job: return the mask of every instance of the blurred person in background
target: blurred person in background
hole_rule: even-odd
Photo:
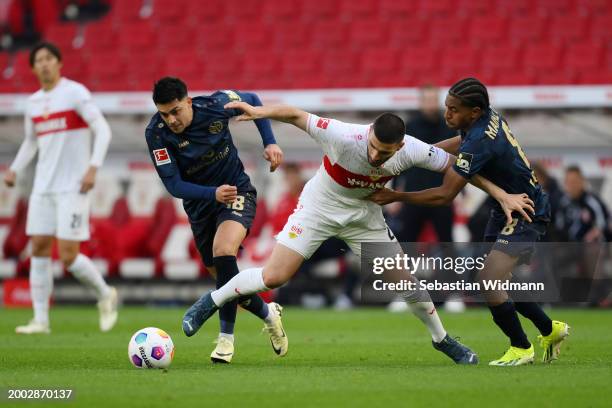
[[[566,169],[564,183],[564,187],[566,196],[561,199],[556,221],[556,226],[564,235],[565,241],[582,242],[606,242],[610,240],[611,236],[609,213],[608,209],[599,196],[587,188],[587,183],[579,166],[571,166]]]
[[[551,208],[551,220],[548,226],[546,234],[542,239],[542,241],[555,242],[560,240],[559,231],[556,222],[556,217],[564,197],[564,193],[556,179],[549,174],[544,165],[538,162],[534,162],[532,167],[538,181],[544,190],[548,195]]]
[[[30,64],[41,85],[41,89],[30,96],[27,102],[24,122],[25,138],[9,170],[5,174],[4,183],[11,188],[15,183],[16,174],[23,171],[38,153],[34,183],[28,209],[26,231],[32,242],[32,253],[30,273],[30,286],[34,317],[28,324],[15,328],[18,334],[50,333],[49,316],[49,301],[53,285],[51,266],[51,254],[53,242],[57,238],[60,258],[65,268],[84,284],[94,290],[98,299],[100,331],[108,331],[115,325],[117,318],[117,291],[106,283],[91,259],[80,252],[80,243],[90,239],[89,221],[90,191],[94,186],[97,170],[103,163],[111,137],[111,131],[99,108],[93,103],[90,92],[81,84],[61,76],[62,58],[60,50],[52,43],[40,43],[30,51]],[[91,145],[92,133],[95,138],[92,150]]]

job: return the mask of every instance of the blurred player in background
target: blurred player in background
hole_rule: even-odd
[[[90,92],[81,84],[61,77],[62,59],[60,50],[52,43],[41,43],[34,47],[30,54],[30,64],[42,88],[28,98],[25,115],[25,138],[4,179],[7,186],[14,186],[17,173],[23,171],[38,152],[34,184],[29,202],[26,231],[32,242],[32,253],[30,273],[30,283],[34,317],[27,325],[16,327],[16,332],[21,334],[50,333],[49,314],[49,300],[53,285],[51,266],[51,253],[54,237],[58,240],[59,255],[65,268],[84,284],[94,290],[97,296],[100,315],[100,330],[108,331],[115,325],[117,318],[117,293],[115,288],[108,286],[90,258],[80,253],[80,242],[90,239],[89,222],[90,191],[94,186],[97,169],[102,165],[111,137],[111,131],[101,112],[93,103]],[[95,137],[92,151],[91,144],[92,132]]]
[[[381,207],[364,199],[374,190],[381,188],[394,177],[413,165],[436,171],[450,171],[451,156],[442,150],[405,135],[405,125],[401,118],[389,113],[382,114],[370,125],[351,124],[320,117],[289,106],[265,107],[254,107],[242,102],[232,102],[225,106],[230,112],[245,111],[237,120],[254,120],[268,118],[290,123],[306,132],[323,147],[324,154],[323,163],[316,174],[305,186],[296,209],[277,237],[277,243],[264,268],[254,268],[243,271],[220,289],[202,296],[185,314],[183,328],[187,336],[194,335],[204,322],[221,306],[242,294],[254,293],[278,287],[289,281],[304,261],[310,258],[323,241],[334,236],[344,240],[357,256],[361,256],[361,244],[369,242],[387,242],[395,255],[402,253],[401,247],[385,222]],[[459,364],[477,364],[478,358],[470,349],[448,335],[427,292],[417,289],[403,294],[412,311],[426,326],[431,333],[433,346]],[[500,199],[511,198],[495,186],[490,185],[491,191],[500,194]]]
[[[247,101],[255,105],[262,105],[256,94],[231,91],[219,91],[209,96],[189,97],[185,83],[178,78],[166,77],[156,81],[153,92],[153,100],[158,110],[147,127],[145,135],[153,163],[165,187],[173,196],[183,199],[183,205],[189,219],[197,247],[207,268],[216,279],[219,288],[239,272],[236,259],[241,244],[248,232],[256,213],[256,190],[252,185],[234,146],[228,124],[230,118],[241,113],[237,110],[225,110],[224,105],[231,101]],[[211,355],[212,362],[230,363],[234,352],[234,327],[238,303],[252,313],[264,320],[273,348],[277,355],[283,356],[287,353],[288,343],[281,321],[281,306],[275,303],[266,304],[258,295],[254,294],[226,304],[220,311],[220,332],[216,346]],[[271,164],[270,170],[274,171],[282,162],[282,152],[275,141],[269,120],[255,121],[264,145],[264,156]]]
[[[465,78],[453,85],[447,94],[445,118],[447,125],[452,129],[460,131],[460,135],[439,144],[449,152],[458,155],[452,171],[446,173],[442,186],[418,192],[402,193],[385,189],[374,193],[371,199],[380,204],[398,201],[427,205],[441,205],[452,201],[465,184],[478,174],[485,177],[510,193],[525,193],[534,204],[533,222],[523,219],[516,214],[510,219],[497,204],[490,217],[485,232],[485,241],[494,243],[480,274],[480,279],[493,280],[510,280],[514,266],[529,261],[534,245],[545,232],[550,218],[550,208],[548,197],[539,184],[523,151],[504,118],[490,106],[488,92],[485,86],[475,78]],[[494,321],[509,338],[511,346],[502,357],[488,364],[498,366],[515,366],[532,363],[534,359],[534,349],[522,328],[517,312],[532,321],[540,332],[540,343],[544,351],[542,362],[550,362],[558,357],[560,345],[569,333],[569,326],[565,323],[551,320],[536,302],[512,302],[505,290],[483,292]]]

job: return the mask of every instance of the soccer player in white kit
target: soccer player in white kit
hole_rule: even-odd
[[[33,189],[30,197],[27,217],[26,234],[31,237],[32,251],[30,274],[30,285],[34,317],[28,324],[15,328],[18,334],[50,333],[49,316],[49,301],[53,285],[51,266],[51,251],[54,238],[58,240],[59,255],[65,268],[97,294],[100,317],[99,324],[101,331],[108,331],[115,325],[117,318],[117,290],[107,285],[91,259],[80,253],[80,242],[90,239],[89,222],[89,192],[94,185],[97,168],[102,165],[111,137],[109,126],[99,109],[93,104],[90,92],[81,84],[62,77],[60,73],[62,65],[61,51],[52,43],[40,43],[30,52],[30,64],[42,87],[28,98],[25,113],[25,139],[4,178],[5,185],[12,187],[15,183],[17,173],[24,170],[38,152]],[[92,150],[91,143],[92,133],[96,136]]]
[[[186,313],[183,319],[183,329],[186,335],[192,336],[220,305],[236,297],[281,286],[291,278],[305,259],[309,258],[324,240],[334,236],[344,240],[356,255],[361,255],[361,243],[374,242],[388,242],[393,254],[402,253],[400,246],[385,222],[381,206],[365,199],[374,191],[382,188],[392,178],[413,165],[439,172],[448,171],[453,157],[441,149],[404,135],[405,127],[401,118],[389,113],[381,114],[372,125],[351,124],[332,119],[322,118],[289,106],[271,106],[253,107],[243,102],[231,102],[224,107],[245,111],[237,120],[252,120],[258,118],[268,118],[290,123],[307,132],[322,148],[324,153],[323,162],[317,173],[305,186],[295,211],[289,218],[284,228],[277,236],[277,243],[264,267],[244,270],[219,289],[203,295]],[[419,290],[402,294],[412,311],[427,327],[431,334],[434,347],[443,352],[458,364],[476,364],[478,360],[476,354],[446,333],[428,293]],[[510,196],[483,178],[475,182],[508,206]]]

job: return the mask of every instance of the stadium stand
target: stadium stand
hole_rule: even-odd
[[[34,14],[35,28],[42,38],[57,42],[68,57],[74,52],[87,56],[88,64],[80,64],[69,71],[73,79],[87,83],[93,91],[148,90],[152,81],[161,73],[181,72],[189,82],[208,89],[227,87],[228,82],[236,88],[265,89],[314,89],[318,88],[416,86],[425,80],[414,71],[428,71],[427,80],[446,85],[462,74],[478,72],[491,85],[598,84],[612,82],[612,3],[594,0],[486,2],[462,1],[462,8],[449,1],[348,1],[266,1],[264,6],[256,2],[225,3],[216,0],[211,7],[195,7],[194,2],[178,1],[157,0],[153,2],[127,0],[110,2],[110,11],[97,21],[66,21],[60,18],[61,2],[42,1]],[[35,87],[22,52],[0,52],[0,68],[5,79],[0,90],[4,92],[31,92]],[[10,27],[17,34],[23,31],[23,14],[30,12],[13,6]],[[313,58],[324,66],[323,72],[332,76],[330,80],[306,67],[301,74],[296,66],[302,60],[307,66]],[[287,51],[299,52],[293,65],[287,62]],[[441,45],[458,44],[452,53],[440,51]],[[126,75],[126,67],[138,67],[138,75]],[[174,24],[186,13],[191,16],[186,23]],[[397,52],[405,53],[408,64],[398,60]],[[161,27],[172,27],[172,35],[166,35]],[[535,75],[533,70],[558,72]],[[244,66],[257,67],[258,71],[239,69]],[[149,52],[147,59],[135,57]],[[203,64],[204,69],[193,68]]]

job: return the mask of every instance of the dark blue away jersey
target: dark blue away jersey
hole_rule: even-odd
[[[549,221],[550,213],[547,195],[542,191],[528,160],[517,140],[513,135],[505,119],[493,108],[489,108],[488,112],[480,117],[467,132],[461,131],[462,139],[457,159],[453,167],[456,172],[464,177],[469,178],[476,174],[486,178],[510,194],[527,193],[535,204],[535,220]],[[497,202],[497,210],[502,211]]]
[[[226,103],[242,99],[240,93],[235,91],[218,91],[209,96],[193,97],[193,121],[181,134],[176,134],[169,129],[158,112],[153,116],[146,129],[145,135],[152,161],[161,179],[172,177],[178,172],[183,181],[199,185],[215,187],[225,184],[237,186],[238,191],[250,191],[254,189],[239,157],[228,127],[229,118],[242,114],[239,110],[227,110],[223,108]],[[215,200],[185,199],[182,204],[190,220],[197,221],[205,219],[212,211],[213,206],[217,204]]]

